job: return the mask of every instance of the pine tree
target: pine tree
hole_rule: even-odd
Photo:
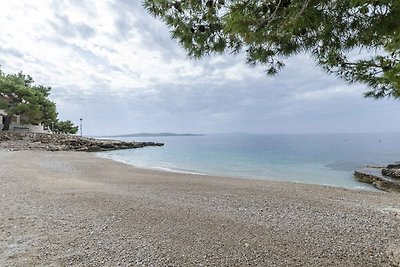
[[[144,0],[144,7],[153,15],[162,19],[171,29],[172,38],[177,40],[187,51],[190,57],[198,58],[215,53],[246,53],[248,64],[261,64],[265,66],[267,74],[274,75],[284,66],[283,60],[299,53],[308,53],[325,70],[349,82],[360,82],[366,84],[369,88],[364,96],[377,98],[390,97],[400,98],[400,0],[394,0],[246,0],[177,0],[173,1],[163,0]]]

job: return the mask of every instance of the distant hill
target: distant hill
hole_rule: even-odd
[[[194,134],[188,133],[184,134],[170,133],[137,133],[135,134],[115,135],[108,137],[158,137],[175,136],[204,136],[204,134]]]

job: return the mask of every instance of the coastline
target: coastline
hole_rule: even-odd
[[[182,170],[169,168],[158,166],[143,166],[135,165],[121,159],[118,159],[103,155],[101,152],[95,152],[94,156],[100,158],[109,160],[125,164],[126,165],[133,167],[137,169],[141,169],[153,171],[158,171],[170,173],[188,174],[191,175],[209,176],[218,177],[224,177],[228,178],[229,176],[230,178],[245,179],[243,178],[230,176],[224,175],[226,176],[220,175],[215,175],[206,173],[187,170]]]
[[[119,140],[101,139],[97,139],[67,134],[53,134],[43,133],[21,132],[0,131],[0,150],[18,151],[23,150],[59,151],[69,151],[92,152],[120,150],[141,148],[149,146],[163,146],[163,143],[149,142],[127,142]]]
[[[351,187],[341,186],[333,184],[328,184],[308,182],[296,181],[289,181],[263,177],[263,178],[256,177],[252,176],[237,176],[226,174],[218,174],[208,173],[203,171],[191,170],[176,169],[159,166],[148,166],[136,165],[130,162],[125,161],[119,158],[115,158],[101,152],[96,152],[94,155],[97,157],[110,160],[128,165],[138,169],[142,169],[152,171],[158,171],[172,173],[207,176],[223,178],[237,179],[251,181],[257,181],[278,182],[294,184],[317,185],[319,186],[336,188],[353,190],[360,191],[383,192],[388,191],[383,188],[378,188],[372,184],[367,182],[363,182],[359,181],[360,185],[357,187]],[[357,181],[355,177],[353,181]]]
[[[161,167],[182,171],[199,172],[211,175],[237,177],[248,179],[262,179],[327,185],[365,190],[377,190],[373,184],[363,183],[354,178],[354,171],[369,165],[384,165],[394,162],[400,157],[399,136],[389,135],[384,137],[372,134],[336,135],[322,134],[317,136],[311,135],[243,135],[239,134],[234,136],[218,135],[212,135],[201,137],[160,138],[153,140],[149,138],[137,139],[141,141],[156,141],[165,143],[164,148],[147,148],[139,150],[113,151],[101,153],[112,159],[122,160],[135,166],[148,168]],[[122,138],[121,140],[129,141],[134,140],[133,138]],[[378,143],[376,138],[381,138],[385,142]],[[381,186],[379,190],[387,190]]]
[[[91,154],[78,152],[54,152],[32,151],[6,152],[0,150],[0,195],[2,204],[0,208],[0,265],[12,266],[31,265],[111,265],[154,266],[223,265],[238,266],[246,264],[264,266],[400,266],[400,196],[395,194],[354,190],[315,185],[188,174],[142,169]]]

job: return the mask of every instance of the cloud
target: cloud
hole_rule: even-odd
[[[0,53],[4,55],[5,56],[9,56],[13,57],[22,58],[24,56],[22,52],[12,48],[1,48],[0,46]]]
[[[307,91],[299,94],[294,95],[294,99],[295,98],[299,100],[318,101],[325,101],[330,100],[333,98],[341,97],[356,96],[360,96],[362,91],[359,87],[350,87],[347,85],[334,85],[327,88]]]
[[[56,22],[52,22],[50,23],[56,32],[60,34],[64,37],[76,37],[80,38],[87,39],[94,36],[95,32],[93,28],[88,25],[84,23],[71,23],[67,15],[62,15],[64,16],[57,15],[56,17],[57,21]]]

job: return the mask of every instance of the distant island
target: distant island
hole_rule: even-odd
[[[183,134],[171,133],[134,133],[136,134],[131,134],[119,135],[105,136],[108,137],[159,137],[176,136],[205,136],[205,134],[195,134],[187,133]]]

